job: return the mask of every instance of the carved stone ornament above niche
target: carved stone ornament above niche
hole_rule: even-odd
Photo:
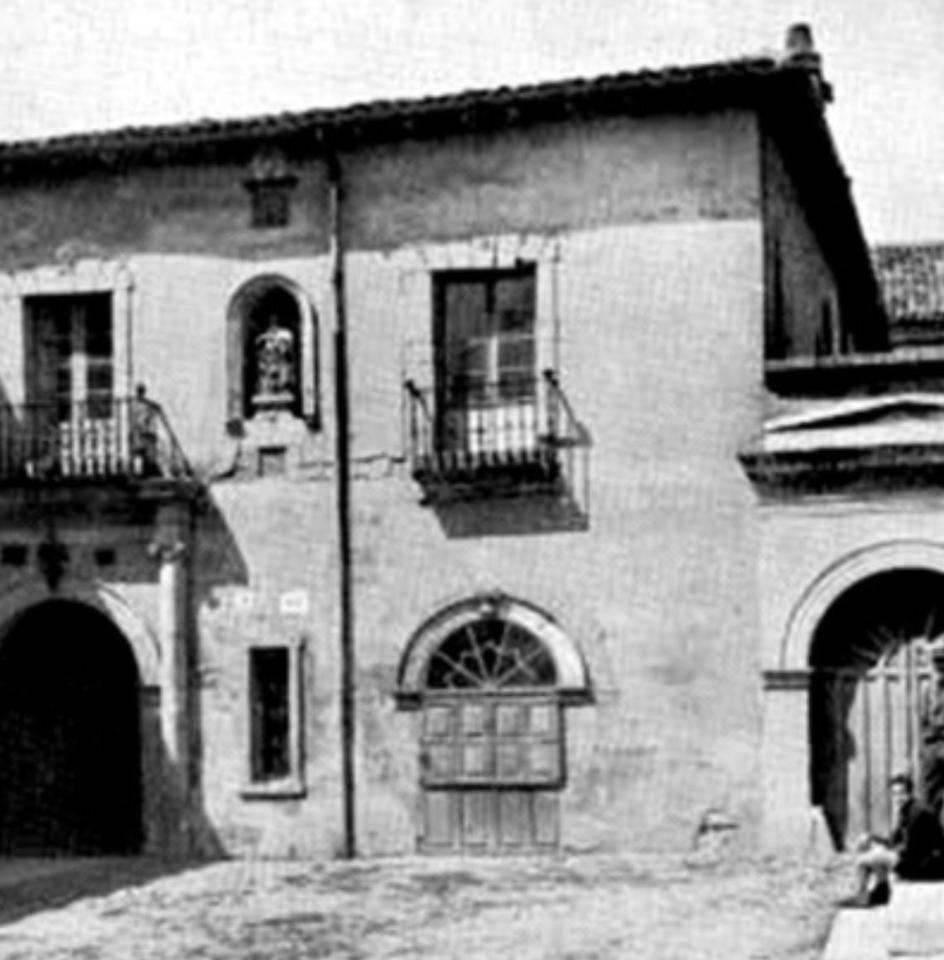
[[[255,228],[287,227],[291,219],[291,198],[298,181],[298,177],[281,151],[276,148],[268,147],[259,150],[250,162],[247,177],[244,184],[250,195],[251,205],[251,225]]]

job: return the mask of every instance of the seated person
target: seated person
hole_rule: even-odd
[[[891,801],[895,824],[891,837],[886,839],[873,836],[865,836],[856,847],[858,854],[856,862],[859,885],[856,895],[840,903],[847,907],[869,907],[888,903],[890,899],[890,876],[893,871],[901,879],[944,879],[944,830],[937,816],[914,796],[914,786],[911,777],[900,773],[890,781]]]

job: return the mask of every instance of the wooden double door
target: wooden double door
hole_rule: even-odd
[[[467,693],[429,694],[424,704],[420,756],[421,787],[418,846],[424,852],[492,854],[549,851],[559,846],[559,797],[565,779],[563,713],[554,694],[520,694],[471,691]]]
[[[822,807],[837,846],[841,848],[865,832],[887,834],[892,820],[888,786],[891,776],[907,771],[917,778],[920,792],[921,744],[933,703],[935,680],[926,642],[917,638],[890,651],[868,669],[849,667],[816,668],[812,673],[810,705],[813,803]]]

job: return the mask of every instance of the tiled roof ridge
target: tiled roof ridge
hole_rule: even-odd
[[[32,157],[147,146],[163,142],[209,142],[293,134],[310,130],[334,130],[369,122],[399,120],[489,106],[506,107],[568,98],[680,87],[699,83],[793,72],[811,73],[808,65],[769,53],[684,66],[672,66],[604,74],[591,78],[577,78],[478,89],[414,98],[381,99],[340,106],[227,119],[206,119],[142,126],[133,125],[93,131],[62,134],[43,138],[0,141],[0,161],[15,161]]]
[[[873,257],[884,256],[890,254],[912,252],[944,252],[944,238],[938,239],[913,240],[905,241],[888,241],[873,243],[870,247]]]

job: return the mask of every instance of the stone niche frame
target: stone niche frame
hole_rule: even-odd
[[[308,294],[299,283],[280,273],[266,272],[242,281],[229,297],[226,317],[227,335],[227,394],[226,427],[231,436],[243,436],[247,423],[257,418],[248,412],[249,399],[245,395],[245,367],[250,346],[247,342],[249,315],[255,303],[270,290],[281,289],[293,299],[298,309],[299,325],[300,418],[291,415],[291,419],[299,419],[312,431],[320,430],[322,421],[319,382],[319,350],[318,315]]]
[[[763,672],[763,740],[762,753],[763,841],[766,849],[801,851],[811,843],[818,825],[810,798],[809,692],[810,684],[809,653],[816,629],[831,605],[852,586],[872,575],[901,569],[923,570],[944,575],[944,543],[914,539],[883,542],[861,548],[845,555],[821,572],[808,586],[791,610],[779,636],[770,637],[765,659],[769,665]]]

